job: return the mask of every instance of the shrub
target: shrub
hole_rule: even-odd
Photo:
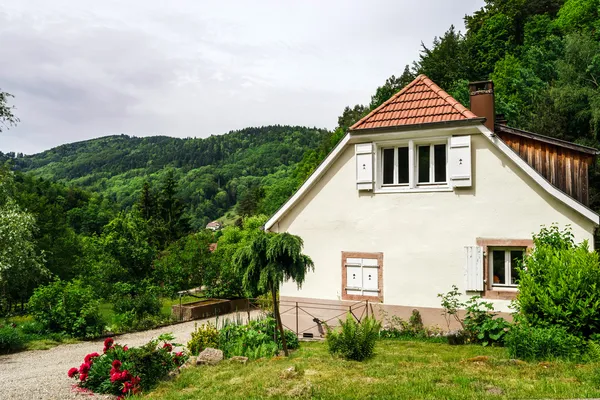
[[[413,310],[408,322],[395,315],[388,318],[386,313],[382,311],[386,325],[380,330],[379,334],[380,338],[387,339],[395,338],[396,339],[427,339],[435,337],[440,337],[440,330],[436,327],[425,327],[424,325],[419,310]]]
[[[114,318],[115,328],[119,331],[143,330],[150,329],[160,324],[164,319],[161,315],[161,308],[162,304],[158,295],[159,291],[158,287],[150,285],[145,281],[138,285],[134,285],[126,283],[118,283],[114,285],[113,308],[116,314]]]
[[[546,327],[561,326],[574,335],[587,339],[595,332],[600,332],[600,268],[598,253],[589,251],[586,242],[579,245],[574,245],[572,233],[568,227],[562,231],[555,224],[549,228],[543,228],[534,238],[535,249],[524,258],[524,267],[520,273],[519,294],[514,304],[520,320],[534,327]]]
[[[195,328],[191,335],[191,340],[188,342],[187,347],[188,351],[193,355],[197,355],[203,350],[208,347],[217,348],[219,345],[219,332],[214,325],[209,322],[209,323],[198,326],[196,323]]]
[[[171,371],[175,370],[185,363],[187,356],[182,352],[173,352],[173,347],[178,345],[170,342],[173,336],[167,335],[161,335],[158,339],[152,340],[144,346],[131,348],[114,343],[113,339],[109,338],[105,340],[103,354],[95,353],[88,354],[79,368],[73,367],[68,372],[68,376],[79,381],[78,385],[95,393],[109,394],[126,397],[152,388]]]
[[[460,293],[454,284],[452,290],[447,293],[437,295],[442,299],[441,303],[444,310],[443,312],[449,328],[451,319],[455,320],[462,326],[462,332],[455,332],[449,337],[457,344],[463,341],[474,343],[480,343],[485,346],[490,345],[503,345],[504,337],[510,326],[508,322],[500,317],[496,317],[492,303],[483,301],[480,296],[472,296],[466,302],[460,301]],[[464,318],[461,318],[459,311],[465,309]]]
[[[326,343],[331,354],[337,354],[348,360],[362,361],[373,356],[375,344],[379,336],[379,331],[382,325],[372,317],[366,317],[359,324],[350,313],[348,313],[345,321],[340,321],[341,325],[338,330],[334,330],[327,326]]]
[[[251,359],[276,356],[282,348],[282,343],[281,338],[277,329],[275,319],[270,317],[260,319],[251,321],[246,325],[241,324],[241,321],[233,322],[227,321],[219,332],[219,346],[223,351],[225,357],[240,356],[245,356]],[[299,347],[299,342],[297,336],[291,331],[285,329],[286,341],[288,349],[295,349]]]
[[[510,357],[531,361],[536,360],[551,360],[555,359],[576,360],[581,358],[587,351],[587,347],[584,341],[580,338],[569,333],[565,328],[556,326],[552,327],[533,327],[523,324],[517,324],[506,334],[505,343],[508,349]]]
[[[48,332],[61,332],[76,337],[94,338],[103,332],[105,323],[100,316],[99,303],[95,298],[91,288],[82,285],[79,281],[67,282],[58,280],[46,286],[37,288],[29,301],[28,307],[34,319],[42,325]]]
[[[26,339],[24,336],[15,324],[9,324],[5,325],[0,325],[0,353],[7,353],[18,350],[22,349],[25,345]]]

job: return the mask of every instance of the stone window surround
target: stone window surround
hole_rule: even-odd
[[[497,247],[518,247],[525,248],[528,253],[533,247],[533,239],[505,239],[483,238],[477,238],[476,241],[477,245],[483,247],[484,255],[483,265],[484,271],[483,270],[484,282],[485,282],[482,297],[488,299],[493,299],[512,300],[516,298],[517,290],[510,290],[498,287],[494,288],[491,279],[489,279],[489,260],[490,248]]]
[[[341,271],[342,275],[342,300],[361,301],[368,300],[370,301],[383,303],[383,252],[350,252],[342,251]],[[379,295],[377,296],[355,295],[346,293],[347,280],[346,269],[346,264],[347,258],[357,258],[378,259],[378,277]]]

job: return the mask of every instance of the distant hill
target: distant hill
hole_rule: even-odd
[[[194,228],[201,228],[208,221],[219,217],[238,203],[241,198],[250,196],[252,192],[258,192],[261,198],[269,197],[269,187],[278,186],[283,182],[285,187],[278,187],[275,203],[267,198],[268,204],[263,203],[260,211],[271,212],[298,186],[294,176],[294,166],[301,160],[307,150],[317,148],[327,134],[327,130],[294,126],[275,126],[248,128],[202,139],[184,139],[160,136],[138,138],[125,135],[118,135],[62,145],[35,155],[14,158],[13,154],[0,154],[0,159],[13,158],[14,169],[33,174],[42,178],[75,185],[102,194],[125,209],[135,203],[145,180],[155,186],[164,176],[168,170],[173,170],[179,181],[179,194],[188,207],[187,213]]]

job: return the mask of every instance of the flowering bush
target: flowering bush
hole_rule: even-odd
[[[219,341],[219,332],[215,326],[209,322],[198,326],[196,323],[194,330],[191,335],[191,340],[188,342],[187,347],[191,354],[197,355],[207,347],[218,347]]]
[[[162,335],[158,338],[142,346],[129,348],[118,344],[111,338],[105,340],[102,354],[92,353],[85,356],[84,361],[78,368],[74,367],[67,372],[69,377],[78,381],[78,386],[96,393],[117,395],[119,399],[150,389],[154,386],[171,371],[178,369],[187,359],[187,355],[182,352],[173,352],[173,346],[179,346],[169,342],[174,338],[170,335]]]

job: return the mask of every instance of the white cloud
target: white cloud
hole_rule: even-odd
[[[14,0],[0,6],[0,39],[3,64],[0,70],[0,88],[14,94],[20,126],[3,133],[0,150],[32,153],[68,142],[117,133],[140,135],[164,134],[183,137],[202,137],[248,126],[270,124],[296,124],[332,128],[345,105],[368,102],[371,94],[392,74],[398,74],[417,57],[421,40],[428,43],[452,24],[463,28],[462,17],[482,6],[483,0],[372,1],[226,1],[216,2],[185,0],[167,2],[148,0],[95,1],[81,0]]]

